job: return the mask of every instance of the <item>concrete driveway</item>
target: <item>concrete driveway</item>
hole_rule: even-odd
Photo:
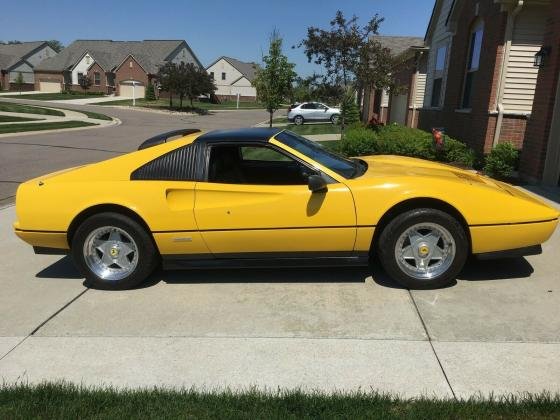
[[[275,389],[279,387],[330,390],[374,389],[410,396],[466,397],[479,394],[560,391],[560,262],[558,258],[560,231],[545,245],[543,255],[504,261],[471,261],[453,287],[434,291],[410,291],[399,288],[374,267],[373,274],[363,269],[327,269],[157,272],[147,287],[133,291],[107,292],[86,289],[68,257],[37,256],[12,234],[10,224],[15,217],[13,206],[0,210],[0,255],[4,256],[0,273],[0,377],[7,382],[62,379],[87,384],[110,384],[118,386],[181,386],[245,388],[254,385]]]

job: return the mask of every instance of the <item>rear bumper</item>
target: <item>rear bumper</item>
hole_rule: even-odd
[[[534,255],[538,255],[542,254],[542,245],[535,245],[526,247],[508,250],[502,251],[498,251],[476,254],[476,258],[484,260],[498,259],[509,258],[516,258],[526,256]]]
[[[46,249],[57,249],[68,253],[69,247],[67,240],[67,232],[38,231],[31,231],[15,229],[15,234],[21,239],[35,248]]]

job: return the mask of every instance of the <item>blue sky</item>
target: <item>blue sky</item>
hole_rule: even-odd
[[[308,26],[326,27],[339,8],[349,17],[355,13],[363,24],[376,13],[386,18],[379,32],[386,35],[424,36],[433,5],[434,0],[276,0],[228,0],[163,0],[157,1],[101,0],[81,2],[74,1],[30,0],[26,2],[7,1],[0,14],[0,40],[18,39],[24,41],[50,39],[57,39],[66,45],[76,39],[103,39],[126,40],[159,39],[185,39],[203,64],[207,65],[221,55],[231,56],[245,61],[260,61],[262,52],[266,50],[271,31],[276,27],[284,39],[284,50],[289,59],[297,65],[296,69],[300,75],[307,75],[318,69],[312,64],[308,64],[302,49],[290,49],[304,37]]]

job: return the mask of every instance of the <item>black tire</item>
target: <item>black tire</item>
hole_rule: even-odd
[[[339,115],[337,114],[333,114],[330,118],[330,122],[334,125],[338,123]]]
[[[439,210],[426,208],[421,208],[405,212],[397,216],[384,227],[377,243],[377,254],[382,265],[388,275],[394,280],[409,289],[432,289],[444,287],[453,283],[463,267],[469,254],[469,243],[467,235],[461,223],[449,214]],[[399,266],[395,252],[399,238],[407,230],[415,224],[429,223],[438,225],[446,229],[452,237],[455,243],[455,254],[449,267],[438,275],[428,279],[421,279],[411,276]]]
[[[300,115],[298,115],[294,117],[294,123],[297,125],[303,125],[304,123],[304,118]]]
[[[85,220],[77,229],[71,241],[71,253],[76,265],[85,277],[85,285],[88,287],[105,290],[123,290],[137,287],[145,281],[158,265],[159,261],[159,255],[155,247],[151,237],[144,227],[134,220],[126,216],[119,213],[109,212],[104,212],[92,216]],[[116,280],[107,280],[100,277],[88,266],[84,252],[84,244],[89,234],[96,229],[109,226],[121,229],[133,239],[137,246],[138,260],[134,269],[126,277]]]

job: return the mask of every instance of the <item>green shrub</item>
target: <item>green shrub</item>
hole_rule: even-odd
[[[490,176],[501,178],[509,178],[518,165],[519,157],[519,151],[514,147],[512,143],[506,142],[499,144],[495,147],[492,150],[485,158],[484,172]]]
[[[340,141],[338,150],[342,153],[348,156],[361,156],[375,154],[376,152],[377,141],[377,136],[375,132],[365,127],[356,124],[347,128],[341,141]]]
[[[432,134],[418,129],[393,124],[387,126],[379,127],[374,130],[357,125],[348,128],[340,144],[340,152],[350,156],[381,154],[399,155],[439,161],[455,164],[466,167],[472,167],[475,161],[476,156],[473,150],[459,141],[446,136],[443,150],[436,150],[433,144]]]
[[[154,85],[152,83],[148,83],[148,84],[145,91],[145,99],[148,101],[152,101],[156,100]]]

